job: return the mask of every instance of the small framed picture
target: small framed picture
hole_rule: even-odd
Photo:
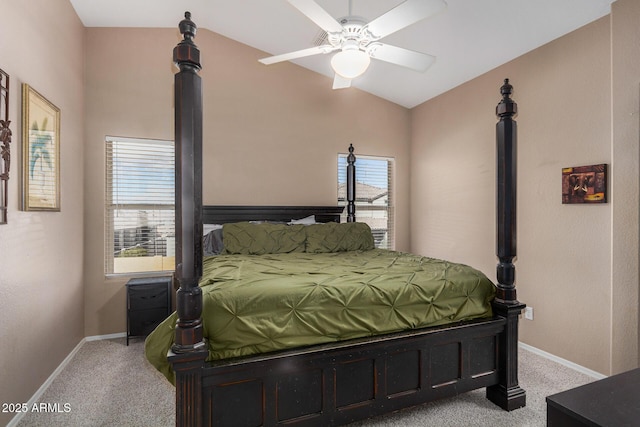
[[[562,168],[562,204],[582,204],[607,203],[607,164],[598,164],[594,165]]]

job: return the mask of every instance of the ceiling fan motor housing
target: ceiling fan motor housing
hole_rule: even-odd
[[[364,18],[356,16],[351,16],[338,19],[338,21],[343,27],[343,32],[327,33],[327,40],[332,46],[339,47],[344,49],[346,45],[353,45],[354,41],[361,50],[365,50],[368,44],[375,39],[366,28],[367,22]]]

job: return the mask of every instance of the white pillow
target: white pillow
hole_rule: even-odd
[[[316,215],[312,215],[301,219],[297,219],[291,220],[288,224],[292,225],[293,224],[298,224],[309,225],[314,224],[316,223],[315,216]]]

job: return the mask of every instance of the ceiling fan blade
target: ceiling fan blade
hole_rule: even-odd
[[[343,29],[342,25],[337,22],[335,18],[334,18],[313,0],[288,0],[290,3],[322,29],[329,33],[341,33]]]
[[[367,51],[372,58],[395,64],[421,72],[422,72],[429,68],[435,61],[435,56],[398,47],[381,43],[372,43],[367,47]]]
[[[325,54],[337,49],[330,45],[324,45],[301,50],[292,52],[269,57],[260,59],[258,61],[266,65],[274,64],[274,63],[291,60],[295,59],[314,55],[319,54]]]
[[[338,89],[347,88],[351,86],[351,79],[348,79],[343,77],[336,73],[335,74],[335,75],[333,83],[333,89]]]
[[[407,0],[393,9],[370,22],[366,27],[376,40],[384,37],[390,34],[436,14],[447,7],[447,5],[444,0]]]

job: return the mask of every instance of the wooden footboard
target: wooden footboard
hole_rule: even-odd
[[[495,384],[499,381],[499,335],[505,331],[505,318],[466,323],[454,326],[414,331],[297,350],[210,363],[202,371],[202,385],[203,425],[220,426],[265,426],[288,425],[332,426],[344,424]]]
[[[492,318],[317,346],[253,356],[202,363],[203,354],[184,354],[175,356],[174,368],[178,369],[176,382],[178,425],[191,426],[276,426],[281,425],[312,426],[338,426],[486,387],[488,396],[507,411],[524,406],[525,394],[519,387],[505,388],[505,376],[510,370],[505,343],[509,338],[508,318],[497,316]]]

